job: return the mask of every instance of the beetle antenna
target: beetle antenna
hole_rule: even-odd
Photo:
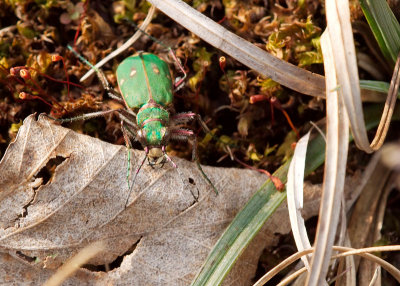
[[[174,168],[179,168],[177,166],[172,160],[165,152],[164,155],[164,156],[167,160],[168,161],[171,163]]]
[[[74,48],[69,45],[67,45],[67,48],[71,51],[72,51],[75,56],[79,58],[79,60],[83,62],[87,65],[97,73],[99,73],[99,69],[92,64],[76,51],[75,50]]]
[[[171,163],[174,168],[178,168],[177,166],[167,154],[165,148],[165,146],[162,146],[162,151],[164,155],[164,156],[167,160],[168,161]]]
[[[131,21],[128,22],[133,26],[139,31],[145,35],[153,41],[157,43],[167,50],[173,59],[177,64],[179,69],[180,69],[183,74],[183,77],[181,78],[174,84],[178,91],[180,89],[183,82],[186,79],[187,75],[187,74],[180,61],[175,54],[172,48],[166,45],[151,35]]]
[[[120,47],[119,48],[108,55],[106,57],[96,64],[96,67],[99,68],[109,61],[111,59],[118,55],[122,52],[126,50],[128,48],[141,36],[141,32],[137,31],[133,36]],[[140,29],[145,29],[150,23],[152,19],[156,9],[155,6],[152,5],[149,10],[147,15],[145,19],[140,26],[142,28]],[[89,70],[80,80],[81,82],[88,78],[92,73],[93,75],[93,70]]]
[[[145,155],[138,169],[137,169],[131,185],[129,189],[129,191],[128,195],[126,199],[125,206],[125,210],[128,204],[129,199],[133,189],[134,183],[135,185],[135,181],[137,177],[137,176],[141,169],[144,164],[145,161],[148,157],[149,150],[148,147],[145,147]]]
[[[168,50],[172,49],[168,46],[148,33],[143,29],[134,23],[133,21],[127,20],[129,24],[133,26],[139,31],[143,34],[145,35],[153,41],[157,43],[163,47],[164,48]]]

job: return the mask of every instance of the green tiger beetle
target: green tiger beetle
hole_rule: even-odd
[[[127,58],[120,63],[116,72],[118,84],[121,94],[111,87],[102,71],[95,67],[79,54],[71,46],[67,47],[82,61],[94,69],[105,90],[111,98],[124,103],[127,108],[116,109],[90,113],[75,117],[62,119],[55,119],[59,122],[69,122],[103,116],[110,113],[115,112],[119,115],[122,130],[128,152],[128,162],[127,177],[129,192],[125,206],[127,205],[131,193],[137,176],[147,158],[149,166],[162,165],[169,161],[175,169],[177,166],[166,153],[166,147],[170,140],[188,140],[193,144],[192,158],[196,163],[202,175],[218,195],[217,189],[202,169],[197,159],[197,137],[194,131],[180,127],[192,120],[197,120],[206,132],[211,132],[198,114],[191,112],[175,113],[173,102],[174,87],[179,88],[187,75],[171,48],[169,52],[176,61],[184,76],[173,84],[168,64],[157,56],[153,54],[140,52]],[[137,169],[131,185],[129,184],[130,168],[130,149],[132,149],[131,140],[138,140],[144,148],[145,156]]]

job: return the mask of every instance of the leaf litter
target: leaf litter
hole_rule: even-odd
[[[0,278],[1,283],[13,281],[25,281],[27,275],[32,283],[43,282],[51,276],[59,266],[85,246],[96,241],[105,241],[105,251],[90,260],[76,275],[69,278],[66,285],[72,285],[77,282],[101,285],[119,281],[136,284],[161,282],[165,285],[187,285],[193,278],[210,250],[228,224],[253,193],[265,180],[265,176],[255,171],[230,168],[203,167],[222,193],[217,196],[196,168],[195,164],[178,158],[174,158],[182,175],[182,180],[174,168],[166,165],[163,169],[153,169],[147,165],[139,175],[127,207],[125,203],[128,190],[126,179],[126,150],[124,146],[113,145],[53,124],[50,120],[40,115],[37,121],[33,115],[26,119],[20,129],[16,139],[8,148],[0,164],[0,208],[1,218],[0,243],[2,248]],[[247,250],[224,283],[250,281],[256,269],[258,257],[266,245],[277,241],[277,234],[289,232],[287,213],[286,207],[282,207]],[[39,175],[50,159],[63,157],[46,183]],[[317,214],[315,190],[306,195],[305,208],[310,205],[312,210],[306,217]],[[133,150],[133,169],[144,155],[142,151]],[[194,187],[198,193],[197,202],[190,191]],[[102,268],[114,271],[98,271]]]

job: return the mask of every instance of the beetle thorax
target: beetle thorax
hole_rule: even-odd
[[[149,147],[167,145],[169,136],[168,137],[169,114],[165,109],[159,106],[150,105],[140,109],[137,115],[137,124],[139,128],[138,134],[138,139],[144,147]]]

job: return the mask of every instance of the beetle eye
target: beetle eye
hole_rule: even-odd
[[[148,144],[146,136],[146,134],[145,130],[142,129],[137,132],[137,137],[136,137],[138,141],[143,145],[141,146],[147,146]]]
[[[145,139],[146,135],[146,131],[143,129],[142,129],[137,132],[137,136],[142,139]]]
[[[162,142],[165,143],[168,141],[169,133],[167,129],[168,128],[162,128]]]

